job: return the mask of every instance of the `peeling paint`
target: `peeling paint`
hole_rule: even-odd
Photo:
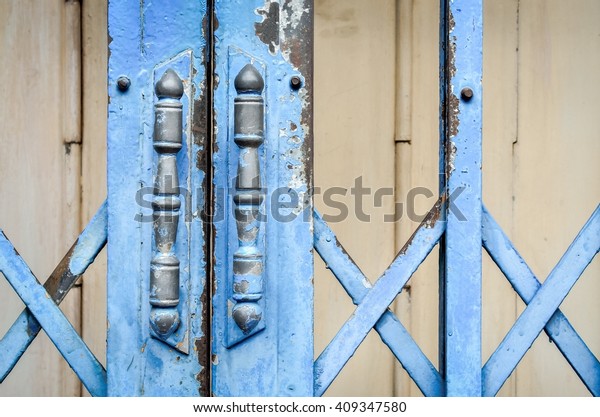
[[[255,23],[255,32],[257,37],[268,46],[269,50],[272,55],[276,55],[279,49],[279,37],[280,15],[280,6],[279,2],[273,1],[274,2],[266,1],[264,7],[256,9],[256,13],[261,16],[263,16],[263,21]]]

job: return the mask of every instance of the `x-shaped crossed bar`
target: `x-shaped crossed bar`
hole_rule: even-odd
[[[420,226],[379,280],[372,286],[345,250],[317,211],[314,215],[314,244],[317,251],[357,306],[354,313],[315,362],[315,395],[322,395],[365,338],[371,328],[375,329],[425,395],[430,396],[445,395],[443,378],[423,353],[406,329],[388,307],[420,264],[428,255],[445,231],[445,223],[438,219],[443,202],[441,198]],[[517,293],[528,305],[497,349],[484,366],[482,374],[484,396],[492,396],[496,394],[540,333],[544,329],[594,396],[600,395],[600,363],[558,308],[575,283],[600,249],[600,207],[599,205],[542,286],[487,210],[483,206],[482,233],[483,246],[506,276]]]
[[[445,223],[440,218],[445,199],[440,198],[436,204],[378,281],[372,286],[364,275],[339,244],[335,236],[317,212],[314,216],[314,234],[315,248],[358,307],[354,313],[314,363],[315,387],[315,395],[319,396],[323,394],[372,328],[376,330],[426,396],[444,396],[444,386],[441,376],[394,314],[388,308],[417,268],[428,255],[444,233]]]
[[[101,207],[42,287],[39,282],[4,234],[0,230],[0,270],[27,307],[19,316],[0,342],[0,383],[4,380],[42,328],[46,333],[92,395],[99,396],[106,396],[106,372],[61,311],[58,306],[68,292],[106,244],[107,238],[107,210],[105,201]]]
[[[482,231],[483,246],[507,278],[515,290],[523,300],[528,305],[499,346],[484,366],[482,374],[484,396],[492,396],[496,394],[543,329],[554,342],[586,386],[594,396],[600,395],[600,363],[576,332],[558,307],[591,261],[600,249],[600,204],[542,285],[518,253],[508,238],[486,209],[483,208]]]

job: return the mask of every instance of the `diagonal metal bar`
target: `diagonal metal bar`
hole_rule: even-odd
[[[78,278],[82,276],[85,271],[105,245],[107,240],[107,211],[106,202],[104,202],[70,249],[46,281],[44,287],[52,299],[57,305],[61,303],[68,292],[74,285]],[[23,354],[42,328],[30,311],[26,307],[5,335],[0,341],[0,384],[7,377]]]
[[[482,376],[484,388],[483,396],[494,396],[502,386],[542,330],[553,316],[562,302],[585,269],[600,249],[600,205],[599,205],[535,295],[499,346],[484,366]]]
[[[428,255],[439,240],[444,231],[445,225],[440,219],[441,206],[445,203],[443,196],[437,203],[401,250],[393,262],[365,296],[352,315],[315,362],[314,366],[315,388],[315,395],[322,395],[371,330],[382,316],[417,268]]]
[[[65,359],[91,394],[95,396],[105,396],[107,391],[106,382],[106,372],[44,288],[36,279],[26,264],[16,251],[14,247],[0,230],[0,270],[39,323]]]
[[[542,285],[514,247],[512,243],[484,206],[482,228],[483,246],[491,257],[507,278],[515,290],[524,302],[528,305]],[[595,396],[600,396],[600,363],[560,310],[556,311],[545,327],[545,331],[570,364],[591,393]]]
[[[375,329],[379,334],[382,340],[390,349],[408,373],[425,396],[443,396],[445,387],[440,374],[418,346],[407,330],[389,308],[388,308],[375,325]],[[369,281],[341,245],[333,232],[315,209],[314,214],[314,247],[326,264],[356,305],[360,304],[372,287]]]

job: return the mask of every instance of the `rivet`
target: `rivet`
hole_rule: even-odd
[[[302,81],[300,77],[298,76],[292,76],[290,80],[290,85],[292,89],[297,91],[298,90],[302,87]]]
[[[117,80],[117,87],[119,91],[124,92],[128,90],[131,84],[131,82],[129,78],[125,76],[120,76]]]
[[[474,94],[472,89],[468,87],[466,87],[461,90],[461,98],[465,101],[470,101],[473,97]]]

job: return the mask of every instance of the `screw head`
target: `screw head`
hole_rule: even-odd
[[[468,87],[466,87],[461,90],[461,98],[465,101],[470,101],[473,97],[474,93],[472,89]]]
[[[302,87],[302,79],[298,76],[292,76],[290,80],[290,85],[292,89],[297,91],[298,90]]]
[[[128,90],[131,84],[131,82],[129,78],[125,76],[120,76],[117,80],[117,87],[119,91],[124,92]]]

